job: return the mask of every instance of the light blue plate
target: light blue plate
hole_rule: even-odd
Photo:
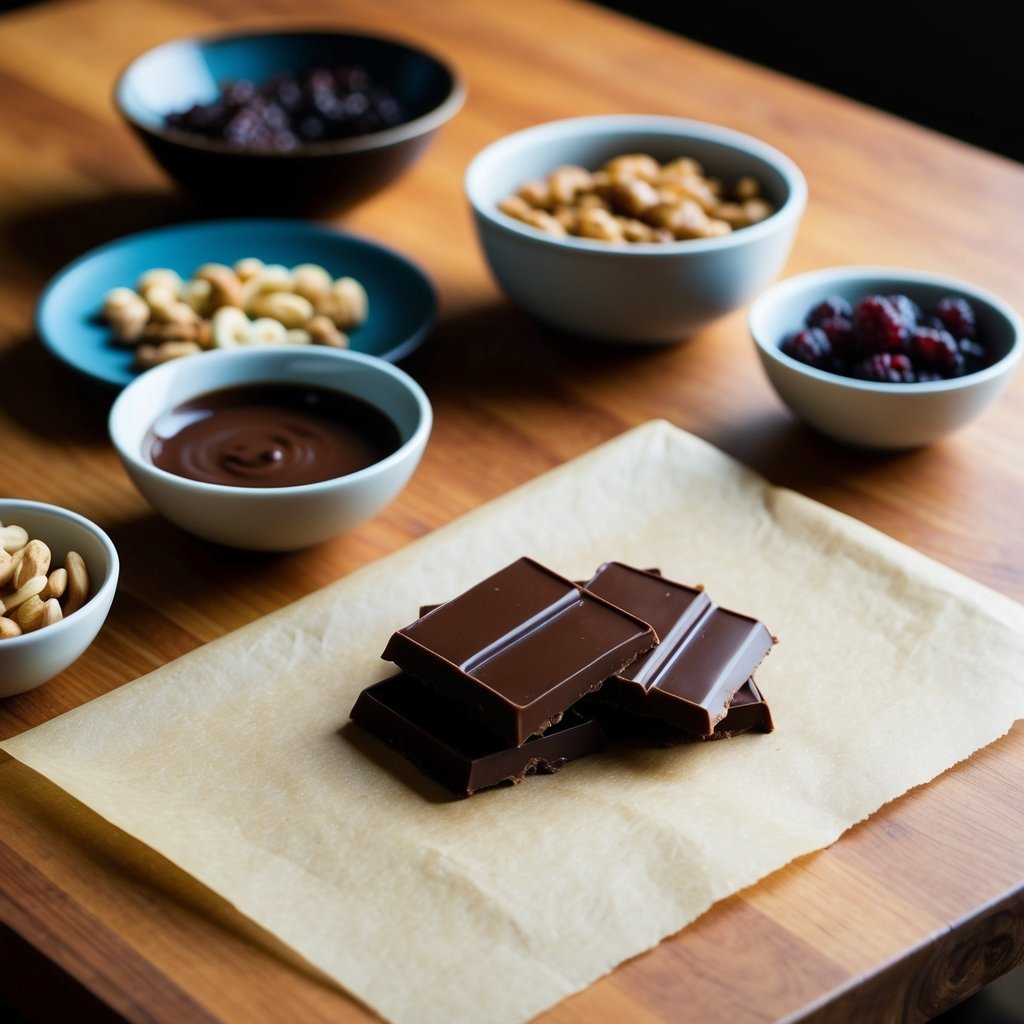
[[[352,276],[363,284],[370,300],[368,321],[350,333],[351,348],[395,363],[420,346],[434,325],[437,311],[436,291],[427,275],[410,260],[387,247],[332,228],[303,221],[280,219],[210,221],[175,225],[127,236],[87,252],[64,268],[47,285],[37,306],[36,325],[43,343],[62,361],[84,374],[120,389],[138,375],[132,366],[132,352],[113,343],[109,329],[98,316],[105,293],[114,286],[132,286],[145,270],[166,266],[187,278],[204,262],[232,263],[246,256],[291,267],[300,263],[320,263],[335,277]]]

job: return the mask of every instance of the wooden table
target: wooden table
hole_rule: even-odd
[[[563,115],[632,111],[689,116],[749,131],[790,154],[809,177],[810,202],[786,275],[836,263],[889,263],[966,276],[1024,307],[1024,167],[578,1],[524,0],[508,4],[286,0],[56,0],[0,17],[0,492],[69,506],[102,523],[120,548],[123,578],[107,627],[82,659],[50,685],[0,703],[0,735],[10,736],[81,704],[318,588],[644,420],[662,416],[738,457],[771,479],[841,509],[1018,600],[1024,599],[1024,545],[1018,524],[1024,492],[1024,374],[978,423],[930,449],[885,457],[847,452],[795,424],[761,375],[740,311],[679,346],[640,352],[570,346],[503,301],[482,262],[461,188],[463,170],[477,149],[506,132]],[[436,429],[420,469],[396,504],[364,527],[319,548],[284,558],[213,550],[160,520],[133,488],[106,441],[108,398],[57,364],[33,337],[33,308],[43,285],[64,263],[97,243],[191,215],[111,109],[111,81],[135,52],[171,36],[226,25],[339,20],[354,28],[398,31],[449,56],[468,80],[467,104],[409,176],[338,223],[404,251],[431,272],[442,300],[437,332],[405,365],[424,384],[436,408]],[[1024,725],[945,775],[883,809],[826,850],[801,859],[715,908],[684,931],[542,1016],[543,1021],[916,1021],[928,1018],[1024,960]],[[186,876],[7,761],[0,765],[0,1000],[41,1021],[74,1006],[77,1019],[357,1021],[371,1016]]]

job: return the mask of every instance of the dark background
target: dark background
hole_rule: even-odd
[[[770,0],[760,3],[665,0],[597,0],[600,4],[705,44],[824,87],[1019,162],[1024,161],[1024,44],[1017,28],[1024,12],[1022,0],[972,0],[956,3],[914,0],[865,0],[843,4],[806,0]],[[1,13],[42,0],[0,0]],[[685,89],[685,68],[680,71],[680,89]],[[339,0],[338,15],[344,17],[344,4]]]
[[[1024,43],[1017,27],[1024,5],[1018,0],[972,0],[960,3],[908,2],[834,4],[801,0],[758,4],[684,3],[673,0],[601,0],[603,6],[634,16],[692,39],[824,87],[1023,163],[1024,157]],[[680,71],[680,89],[685,89],[685,68]]]

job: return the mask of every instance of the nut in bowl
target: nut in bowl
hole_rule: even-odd
[[[103,626],[113,601],[119,574],[119,560],[115,547],[106,533],[83,516],[62,507],[34,501],[0,498],[0,653],[0,697],[7,697],[34,689],[58,676],[84,653]]]
[[[377,514],[397,497],[418,465],[432,428],[432,408],[423,390],[408,374],[384,360],[350,350],[285,346],[205,353],[201,358],[176,360],[146,371],[124,388],[110,409],[109,434],[126,470],[141,493],[163,516],[183,529],[211,542],[248,550],[287,551],[313,546],[336,536]]]
[[[450,64],[409,41],[335,30],[279,30],[220,33],[172,40],[139,55],[120,75],[113,94],[116,108],[165,171],[187,191],[224,209],[313,215],[344,211],[392,183],[418,159],[439,129],[455,115],[464,101],[465,86]]]
[[[803,174],[789,158],[764,142],[728,128],[685,119],[650,115],[609,115],[566,119],[537,125],[499,139],[480,151],[468,167],[464,184],[485,258],[496,280],[507,296],[546,324],[578,337],[609,342],[676,343],[745,304],[780,272],[790,252],[806,204],[807,188]]]
[[[749,327],[767,377],[781,399],[797,417],[826,436],[853,446],[876,449],[907,449],[927,445],[967,424],[991,405],[1007,386],[1024,353],[1021,317],[1004,300],[986,289],[960,279],[927,272],[883,266],[847,266],[817,270],[784,280],[767,289],[750,306]]]

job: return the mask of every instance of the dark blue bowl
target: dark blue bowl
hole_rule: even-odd
[[[117,109],[170,177],[196,198],[222,212],[308,216],[342,212],[389,185],[417,159],[439,129],[457,113],[465,98],[464,84],[449,64],[415,45],[391,38],[324,29],[236,32],[177,39],[155,47],[133,60],[118,78],[113,95]],[[216,99],[224,82],[246,79],[258,85],[278,74],[354,65],[365,69],[373,81],[388,89],[404,110],[407,119],[392,127],[345,139],[305,144],[283,154],[254,151],[166,125],[167,116]]]

